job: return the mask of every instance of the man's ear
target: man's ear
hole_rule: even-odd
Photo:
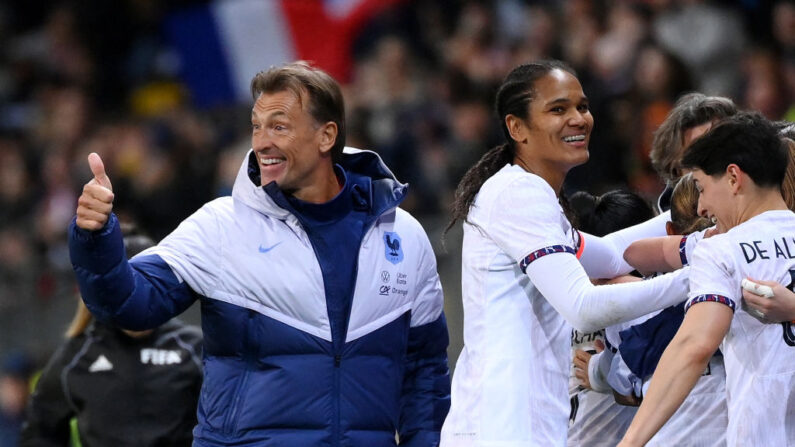
[[[733,194],[737,194],[740,187],[744,184],[746,175],[737,164],[732,163],[727,166],[726,171],[726,176],[730,186]]]
[[[505,118],[505,124],[507,128],[512,139],[520,143],[527,143],[527,135],[526,133],[527,127],[522,119],[512,114],[508,114]]]
[[[336,123],[330,121],[321,125],[319,129],[317,130],[318,134],[319,144],[320,151],[323,153],[329,152],[336,142],[336,140],[338,133],[338,128]]]

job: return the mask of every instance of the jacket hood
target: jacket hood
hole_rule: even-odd
[[[368,178],[371,184],[370,193],[370,203],[371,213],[377,215],[396,207],[404,200],[407,194],[408,185],[398,181],[376,152],[349,147],[345,146],[339,165],[347,173],[357,174]],[[274,181],[261,187],[260,171],[253,150],[249,150],[242,164],[235,181],[232,192],[233,198],[262,213],[278,219],[286,220],[292,213],[277,203],[286,203],[283,194]]]

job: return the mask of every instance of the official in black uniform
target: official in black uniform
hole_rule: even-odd
[[[48,362],[29,401],[20,446],[69,446],[71,419],[76,418],[80,441],[84,447],[99,446],[191,446],[192,430],[196,423],[196,411],[202,379],[201,360],[202,335],[199,329],[174,319],[153,330],[140,332],[125,331],[95,321],[80,300],[77,312],[67,334],[68,338]],[[124,238],[129,257],[154,244],[144,236],[129,235]]]

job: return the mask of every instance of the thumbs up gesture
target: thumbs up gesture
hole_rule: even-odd
[[[76,222],[77,226],[83,229],[94,231],[102,229],[109,218],[113,205],[114,196],[110,180],[105,171],[104,165],[99,155],[95,153],[91,153],[88,157],[88,161],[91,171],[94,176],[89,182],[84,185],[82,193],[78,200],[78,205],[76,213],[77,217]]]

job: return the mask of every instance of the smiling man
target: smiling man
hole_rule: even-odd
[[[673,414],[704,372],[710,358],[720,347],[725,362],[728,402],[727,445],[732,446],[768,445],[795,445],[795,415],[792,404],[795,397],[795,343],[790,322],[780,325],[764,324],[751,315],[741,304],[740,282],[747,277],[772,278],[781,283],[792,284],[795,277],[795,258],[788,246],[795,237],[795,213],[788,210],[781,193],[781,185],[788,162],[787,150],[773,124],[756,113],[741,113],[723,121],[687,149],[681,164],[692,169],[700,193],[698,205],[699,214],[714,219],[725,232],[699,242],[691,261],[690,288],[684,321],[662,356],[643,402],[620,446],[643,446]]]
[[[127,262],[116,217],[112,214],[113,190],[98,154],[88,156],[94,177],[85,187],[70,234],[71,256],[85,302],[97,317],[135,331],[156,326],[201,300],[205,373],[193,445],[310,446],[395,446],[397,433],[401,446],[435,446],[450,402],[446,351],[448,338],[435,259],[426,235],[418,222],[398,206],[407,194],[407,186],[398,182],[374,152],[345,150],[344,103],[338,84],[325,73],[299,62],[258,73],[252,81],[252,148],[241,167],[231,195],[206,204],[155,247]]]

